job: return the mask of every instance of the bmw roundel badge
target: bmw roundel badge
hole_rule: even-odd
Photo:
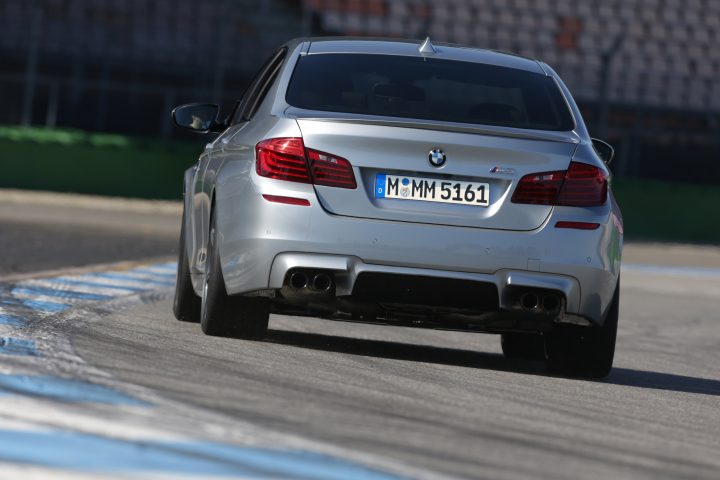
[[[430,164],[436,167],[441,167],[445,164],[446,160],[446,154],[442,149],[438,148],[433,148],[429,153],[428,157]]]

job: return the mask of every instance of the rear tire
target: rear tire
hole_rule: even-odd
[[[201,300],[195,293],[192,284],[187,253],[185,229],[185,210],[183,209],[182,223],[179,244],[179,250],[173,311],[174,315],[177,320],[196,323],[200,321],[201,304]]]
[[[511,359],[538,360],[544,360],[545,356],[545,349],[543,337],[537,334],[517,333],[505,333],[501,335],[501,344],[503,353],[506,358]]]
[[[218,252],[215,213],[213,208],[210,223],[210,231],[201,306],[201,328],[205,334],[215,336],[235,336],[247,339],[260,339],[266,335],[269,319],[269,299],[257,297],[234,297],[227,294],[224,279],[222,275],[220,257]]]
[[[609,374],[612,368],[616,341],[619,311],[620,282],[618,281],[613,299],[602,327],[583,327],[571,325],[559,325],[546,339],[546,362],[549,370],[556,373],[593,378],[604,378]]]

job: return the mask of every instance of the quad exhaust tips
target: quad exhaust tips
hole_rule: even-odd
[[[310,285],[312,289],[316,291],[323,292],[329,291],[332,285],[332,279],[328,274],[324,273],[319,273],[314,276]]]
[[[295,271],[288,277],[287,285],[294,290],[303,290],[307,289],[319,293],[325,293],[330,292],[334,284],[334,280],[331,274],[323,272],[315,272]]]
[[[550,293],[541,295],[534,292],[524,292],[520,298],[520,305],[523,310],[537,312],[537,313],[554,314],[559,313],[561,306],[561,299],[559,295]]]
[[[303,272],[295,272],[291,274],[289,282],[290,286],[295,289],[300,289],[304,288],[308,286],[308,276]]]
[[[538,308],[540,301],[539,297],[537,294],[530,292],[525,292],[521,297],[520,302],[523,309],[528,310],[534,310]]]

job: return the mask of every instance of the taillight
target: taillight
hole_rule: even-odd
[[[607,194],[607,178],[602,170],[594,166],[577,162],[571,162],[568,171],[545,172],[526,175],[521,178],[511,200],[514,203],[572,206],[597,206],[602,205],[606,202]]]
[[[518,203],[548,205],[553,205],[558,197],[563,182],[565,178],[565,171],[558,172],[546,172],[527,175],[521,178],[511,200],[514,203]]]
[[[607,196],[607,178],[602,170],[594,166],[582,163],[575,162],[571,162],[570,167],[566,175],[564,183],[556,205],[575,206],[597,206],[602,205],[606,202]]]
[[[293,137],[289,138],[277,138],[260,141],[256,146],[256,172],[261,176],[275,179],[334,187],[354,189],[357,187],[352,165],[344,158],[324,152],[309,149],[305,149],[302,138]]]
[[[351,164],[346,159],[322,152],[310,149],[306,149],[314,184],[335,187],[353,189],[357,187]]]
[[[305,157],[305,152],[304,145],[301,138],[275,138],[273,139],[263,140],[256,145],[256,170],[259,176],[282,180],[305,183],[311,183],[310,175]]]

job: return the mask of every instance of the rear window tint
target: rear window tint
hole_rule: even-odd
[[[312,54],[300,58],[295,69],[286,94],[286,101],[291,105],[299,108],[324,111],[503,126],[527,129],[567,131],[574,129],[574,122],[563,97],[553,79],[544,75],[517,69],[477,63],[405,56],[365,54]]]

